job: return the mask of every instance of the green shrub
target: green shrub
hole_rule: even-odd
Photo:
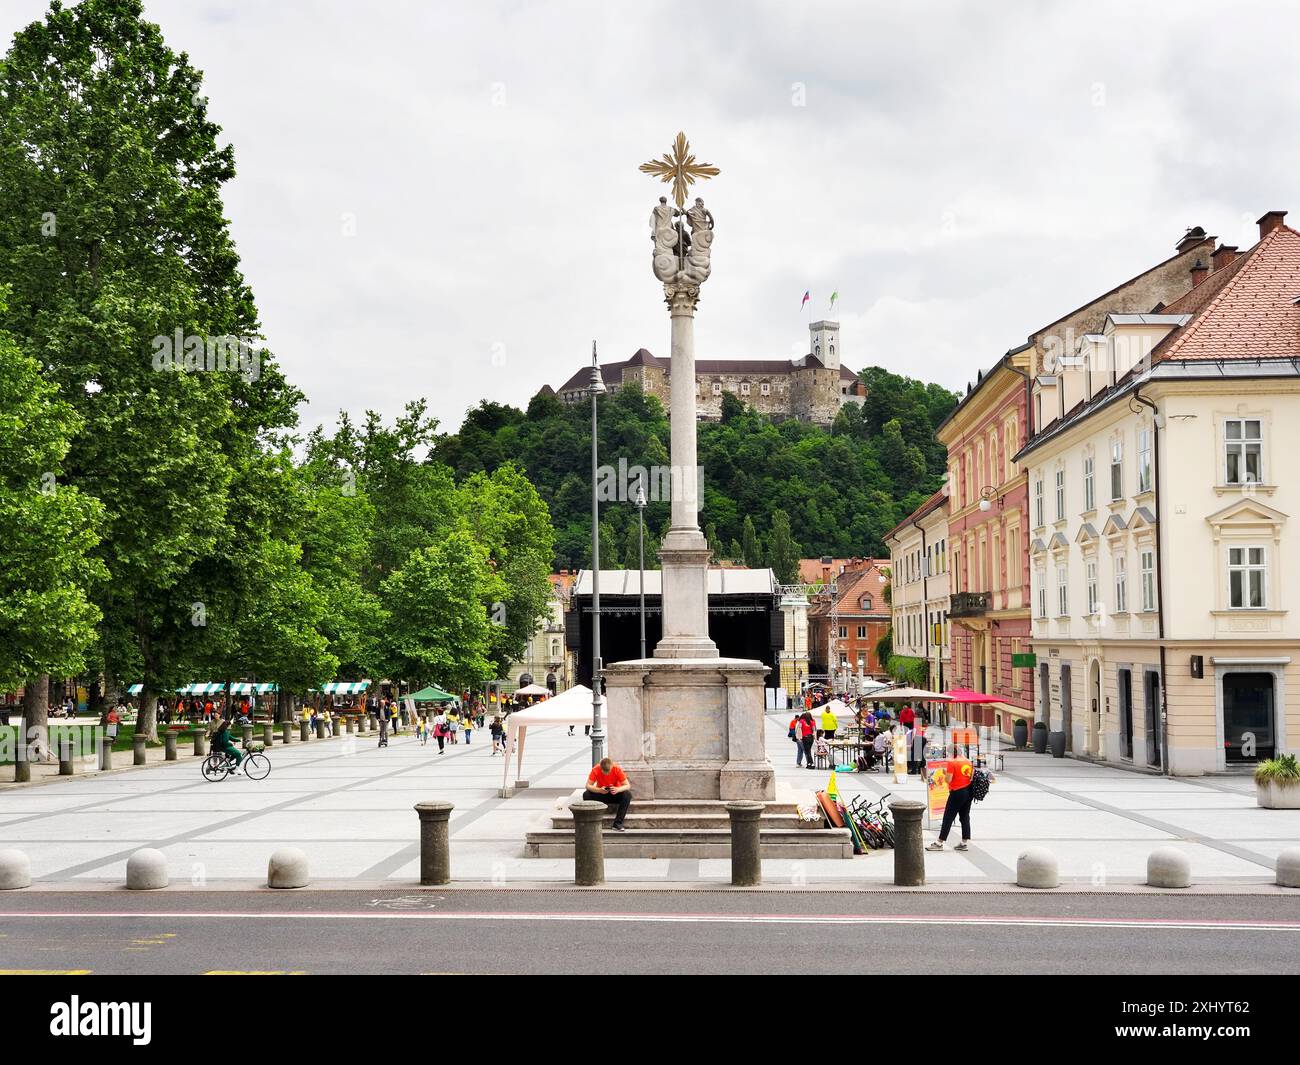
[[[1300,785],[1300,765],[1295,754],[1286,754],[1260,762],[1255,770],[1254,779],[1257,784],[1277,783],[1284,785]]]

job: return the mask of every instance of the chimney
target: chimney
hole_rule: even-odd
[[[1212,268],[1216,271],[1225,267],[1234,261],[1237,256],[1238,250],[1237,246],[1224,245],[1222,244],[1212,253]]]
[[[1193,289],[1198,285],[1207,277],[1208,269],[1199,257],[1190,269]]]
[[[1260,239],[1262,239],[1281,226],[1286,215],[1286,211],[1273,210],[1265,213],[1257,221]]]
[[[1176,253],[1181,254],[1205,241],[1207,237],[1206,231],[1201,227],[1195,226],[1187,229],[1184,235],[1176,245]]]

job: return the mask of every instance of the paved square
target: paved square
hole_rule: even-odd
[[[404,734],[380,750],[372,733],[271,748],[272,775],[258,783],[241,776],[216,784],[202,780],[197,759],[0,790],[0,845],[26,851],[39,881],[121,884],[128,855],[144,845],[167,854],[173,884],[260,880],[272,850],[289,844],[307,851],[314,880],[414,882],[418,877],[418,822],[412,808],[419,801],[448,800],[457,805],[450,824],[454,879],[498,884],[572,881],[572,861],[522,858],[523,836],[529,825],[580,785],[588,768],[589,742],[580,729],[571,738],[564,728],[530,730],[524,772],[533,785],[507,800],[498,797],[503,761],[490,755],[490,741],[447,747],[445,754]],[[1300,812],[1257,809],[1249,777],[1166,779],[1097,765],[1012,752],[987,800],[973,808],[974,845],[968,853],[927,854],[927,879],[936,884],[1013,882],[1016,857],[1027,845],[1043,845],[1057,853],[1063,879],[1083,885],[1141,883],[1148,853],[1170,843],[1188,852],[1196,883],[1271,883],[1273,859],[1284,846],[1300,844]],[[892,858],[886,850],[848,860],[768,861],[763,869],[766,883],[892,882]],[[609,860],[606,873],[611,882],[716,883],[729,877],[727,860]],[[827,773],[795,768],[782,714],[767,719],[768,748],[780,782],[809,790],[825,785]],[[838,775],[842,792],[920,798],[924,789],[917,778],[899,786],[879,773]]]

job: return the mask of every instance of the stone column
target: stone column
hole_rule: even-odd
[[[138,733],[133,735],[133,765],[138,766],[146,765],[147,760],[147,753],[146,749],[147,737],[145,734]]]
[[[70,776],[75,774],[74,742],[69,735],[65,734],[59,740],[59,776]]]
[[[112,741],[106,736],[101,735],[99,738],[99,767],[101,771],[107,771],[112,769]]]
[[[26,721],[22,719],[19,728],[15,750],[15,782],[29,782],[31,778],[30,759],[30,753],[26,736]]]
[[[761,885],[760,817],[765,807],[761,802],[738,801],[725,803],[730,820],[731,885],[744,887]]]
[[[196,756],[206,756],[207,752],[207,736],[205,732],[200,729],[195,729],[191,734],[193,742],[193,754]]]
[[[925,884],[925,867],[921,825],[925,804],[915,800],[896,800],[890,803],[894,823],[894,882],[896,886],[921,886]]]
[[[176,761],[178,756],[177,751],[177,735],[173,730],[168,730],[164,735],[165,761]]]
[[[449,830],[449,819],[455,804],[447,802],[429,802],[416,804],[415,808],[420,820],[420,885],[442,885],[450,882]]]
[[[282,745],[286,745],[290,743],[292,739],[292,723],[289,721],[281,721],[279,725],[281,737],[280,741]]]
[[[318,719],[316,723],[316,739],[326,739],[326,726],[324,720]]]
[[[253,738],[253,725],[246,725],[242,727],[242,741],[245,745],[251,743]]]
[[[604,883],[603,819],[608,807],[603,802],[581,800],[570,804],[570,810],[574,820],[575,842],[575,883],[579,886],[594,886]]]
[[[708,634],[708,566],[711,554],[698,522],[699,498],[697,444],[694,315],[699,296],[699,285],[673,282],[665,283],[665,299],[670,309],[671,323],[671,526],[661,545],[662,579],[662,637],[654,651],[655,658],[716,658],[719,652]]]
[[[299,723],[299,730],[300,740],[303,742],[307,742],[310,737],[310,722],[302,719]]]
[[[266,747],[271,747],[274,742],[274,727],[272,723],[264,723],[262,727],[263,742]]]

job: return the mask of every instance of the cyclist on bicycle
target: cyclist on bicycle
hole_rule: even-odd
[[[236,771],[240,766],[243,758],[242,753],[236,747],[229,733],[230,720],[222,718],[212,735],[211,740],[213,750],[221,752],[233,759]]]

